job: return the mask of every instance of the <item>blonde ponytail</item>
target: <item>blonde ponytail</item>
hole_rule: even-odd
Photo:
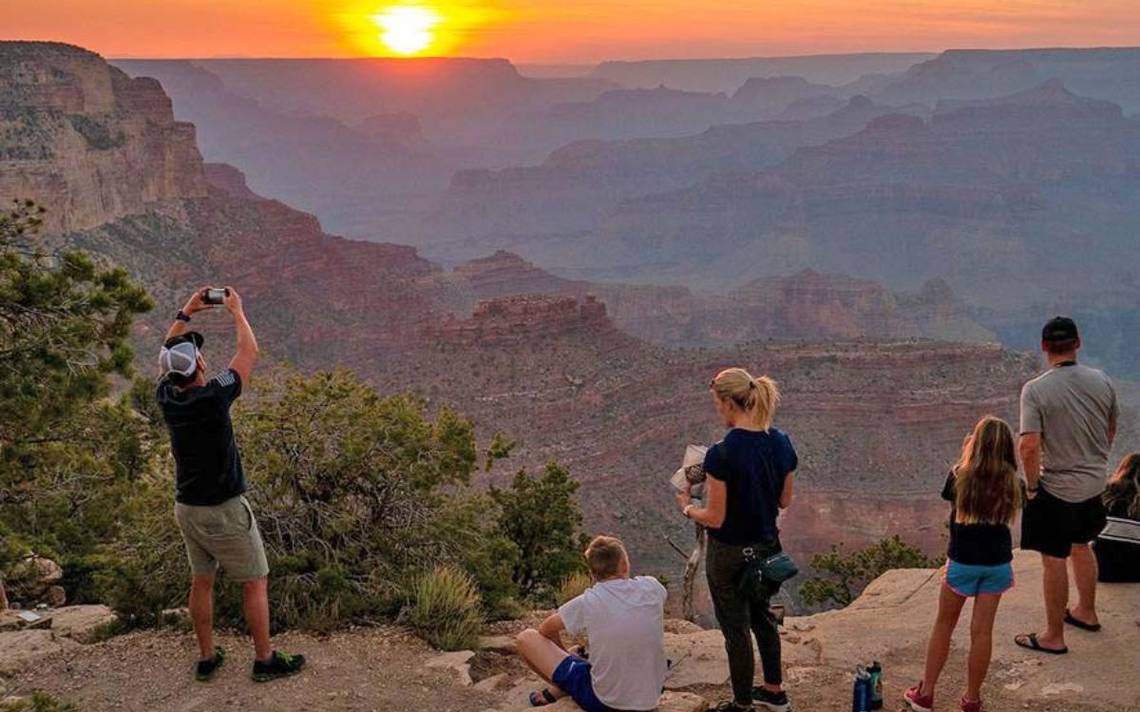
[[[740,410],[752,415],[756,426],[763,430],[767,430],[771,427],[776,409],[781,399],[776,381],[767,376],[753,377],[749,372],[741,368],[729,368],[718,373],[710,386],[721,401],[730,401]]]

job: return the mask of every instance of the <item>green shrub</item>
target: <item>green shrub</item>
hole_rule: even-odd
[[[500,528],[518,549],[519,555],[513,567],[512,580],[523,597],[549,601],[560,581],[570,574],[584,570],[583,552],[586,543],[578,531],[583,516],[575,498],[579,485],[565,468],[551,462],[540,477],[533,477],[523,470],[517,473],[508,489],[491,488],[490,496],[500,509]]]
[[[405,614],[407,624],[426,640],[438,648],[448,651],[471,649],[476,646],[484,621],[477,587],[469,575],[453,567],[443,566],[417,578],[412,585],[409,604]]]
[[[593,585],[593,581],[589,574],[582,572],[576,572],[563,578],[558,587],[556,598],[557,604],[560,606],[580,595]]]
[[[928,558],[920,549],[903,541],[899,535],[894,535],[863,549],[848,553],[833,545],[828,553],[812,556],[811,567],[824,575],[808,579],[799,590],[805,602],[810,605],[824,604],[841,607],[849,605],[871,581],[892,569],[911,568],[935,568],[941,565],[941,560]]]

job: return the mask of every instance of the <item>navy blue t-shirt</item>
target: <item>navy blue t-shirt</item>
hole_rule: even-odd
[[[246,483],[229,413],[230,407],[240,394],[242,387],[241,378],[236,371],[230,369],[212,378],[203,386],[179,391],[166,378],[158,383],[157,396],[169,433],[176,466],[176,502],[198,506],[216,505],[246,492]]]
[[[778,530],[776,522],[779,510],[779,501],[788,474],[797,469],[798,457],[789,437],[774,427],[765,432],[734,429],[728,432],[722,442],[709,448],[704,461],[704,469],[710,477],[725,482],[727,491],[726,516],[720,529],[709,529],[710,536],[722,543],[742,546],[778,539]]]

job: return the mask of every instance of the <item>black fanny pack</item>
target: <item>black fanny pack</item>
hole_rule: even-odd
[[[781,584],[797,575],[799,570],[791,556],[783,551],[764,557],[757,552],[755,547],[747,547],[743,550],[745,566],[741,582],[741,589],[748,596],[755,599],[771,597],[779,588]]]

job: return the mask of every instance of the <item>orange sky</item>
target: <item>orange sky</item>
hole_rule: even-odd
[[[353,56],[386,54],[368,17],[393,4],[419,4],[434,8],[445,20],[427,53],[507,57],[518,62],[594,62],[604,59],[777,55],[882,50],[937,50],[952,47],[1102,46],[1140,45],[1140,0],[702,0],[77,0],[2,0],[0,39],[51,39],[79,44],[111,57]]]

